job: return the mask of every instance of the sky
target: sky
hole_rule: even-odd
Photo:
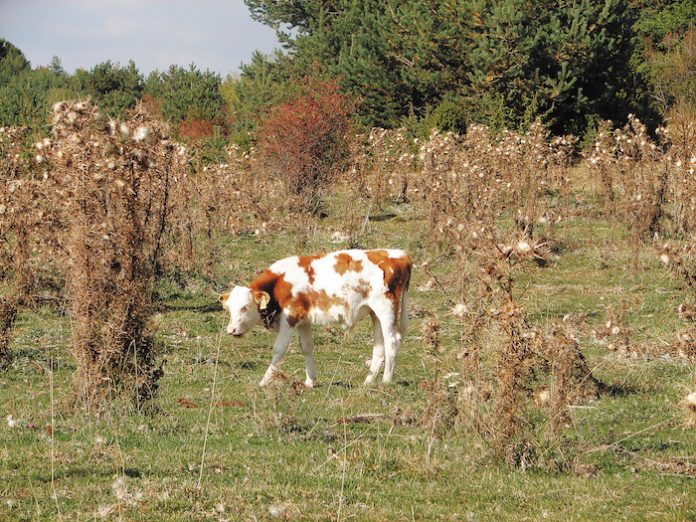
[[[21,50],[34,67],[48,64],[54,55],[59,57],[65,70],[71,72],[78,68],[90,69],[98,63],[108,60],[125,64],[132,58],[141,72],[147,74],[155,69],[163,70],[172,64],[186,66],[193,62],[199,69],[215,71],[224,76],[238,72],[240,64],[249,60],[254,50],[269,53],[279,46],[273,30],[251,19],[248,9],[241,0],[0,0],[0,37],[7,39]]]

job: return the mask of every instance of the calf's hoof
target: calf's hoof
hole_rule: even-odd
[[[267,370],[264,375],[264,376],[260,382],[259,381],[259,386],[263,387],[271,383],[271,382],[278,371],[279,371],[278,368],[273,365],[271,365]]]

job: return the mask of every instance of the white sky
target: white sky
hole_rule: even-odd
[[[254,49],[268,53],[279,46],[273,30],[251,19],[248,10],[241,0],[0,0],[0,35],[21,49],[33,66],[47,65],[54,55],[60,56],[64,69],[72,73],[76,68],[91,69],[95,64],[108,60],[125,64],[132,58],[142,73],[146,74],[155,69],[163,70],[172,64],[186,66],[193,62],[199,69],[215,71],[224,76],[237,72],[241,63],[248,61]]]

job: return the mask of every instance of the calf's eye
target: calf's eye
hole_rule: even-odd
[[[243,306],[241,309],[241,312],[246,312],[248,311],[248,307],[247,306]]]

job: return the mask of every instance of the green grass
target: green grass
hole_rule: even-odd
[[[319,387],[297,394],[290,385],[261,389],[257,385],[269,361],[273,335],[260,329],[239,340],[221,335],[226,322],[215,295],[232,278],[247,277],[293,249],[294,238],[285,234],[272,237],[226,238],[222,249],[230,258],[216,266],[214,279],[162,284],[159,292],[164,298],[157,337],[166,349],[166,365],[158,402],[160,413],[143,416],[118,403],[98,418],[72,412],[70,402],[74,364],[69,351],[69,319],[50,307],[21,314],[12,346],[14,366],[0,374],[0,401],[2,416],[12,415],[20,423],[12,429],[3,419],[0,429],[0,519],[82,520],[98,518],[133,520],[262,520],[270,518],[384,520],[696,520],[696,480],[673,465],[681,461],[696,465],[696,432],[683,429],[684,415],[678,403],[695,386],[695,369],[677,360],[625,360],[583,334],[580,345],[595,373],[611,389],[596,402],[574,409],[561,457],[570,460],[564,472],[510,469],[490,456],[486,439],[457,429],[434,441],[428,467],[429,426],[393,423],[395,413],[419,415],[429,399],[421,384],[432,376],[433,368],[419,337],[422,318],[414,318],[398,360],[396,385],[364,389],[365,361],[371,353],[368,325],[363,323],[348,338],[337,328],[315,328]],[[633,274],[627,232],[616,224],[579,217],[561,223],[554,235],[565,246],[546,268],[534,268],[520,278],[520,298],[533,323],[543,326],[570,313],[587,313],[588,329],[604,324],[608,308],[629,299],[629,319],[636,341],[657,343],[671,340],[679,326],[675,310],[683,295],[678,282],[663,270],[648,249],[641,253],[639,273]],[[367,246],[408,247],[418,262],[438,257],[423,246],[426,223],[410,207],[400,207],[393,218],[373,223]],[[458,325],[448,313],[456,297],[452,290],[415,291],[428,278],[416,268],[411,295],[413,307],[440,315],[446,371],[459,369],[456,354],[462,349]],[[329,218],[310,240],[308,250],[331,250],[329,239],[337,218]],[[295,339],[283,368],[295,380],[304,380],[303,360]],[[442,281],[452,280],[452,265],[444,259],[434,267]],[[361,412],[385,415],[371,422],[341,423]],[[223,403],[210,408],[216,353],[220,352],[214,403]],[[209,413],[210,417],[203,473],[200,468]],[[54,400],[52,422],[51,374]]]

